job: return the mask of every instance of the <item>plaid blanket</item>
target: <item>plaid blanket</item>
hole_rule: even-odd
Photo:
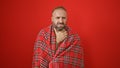
[[[73,33],[70,29],[70,28],[67,27],[66,29],[68,33],[68,37],[64,39],[65,40],[60,43],[58,48],[57,49],[56,51],[56,38],[55,33],[53,29],[52,25],[48,27],[41,30],[38,35],[35,42],[34,51],[33,57],[32,68],[83,68],[83,56],[82,47],[80,46],[80,42],[79,42],[80,40],[78,35]]]

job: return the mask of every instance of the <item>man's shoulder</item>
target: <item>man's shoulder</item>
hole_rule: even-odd
[[[40,36],[50,32],[51,26],[46,26],[48,27],[45,27],[39,30],[41,31],[38,32],[38,36]]]
[[[45,27],[41,29],[40,29],[39,33],[43,32],[47,32],[50,31],[51,27],[52,26],[49,26]]]
[[[69,31],[68,29],[69,33],[69,36],[71,36],[75,39],[80,39],[80,37],[78,33],[78,32],[75,31],[69,27]]]

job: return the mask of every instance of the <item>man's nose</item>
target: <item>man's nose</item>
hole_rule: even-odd
[[[59,21],[61,22],[59,23],[63,23],[63,19],[61,17]]]

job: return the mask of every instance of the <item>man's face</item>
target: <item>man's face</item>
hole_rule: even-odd
[[[60,31],[64,29],[66,25],[67,18],[67,14],[65,10],[61,9],[56,9],[52,14],[52,21],[53,25],[57,31]]]

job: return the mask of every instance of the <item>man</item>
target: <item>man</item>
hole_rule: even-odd
[[[83,68],[83,56],[82,47],[80,45],[80,40],[78,35],[73,33],[67,25],[67,12],[65,8],[63,7],[57,7],[53,10],[51,19],[53,24],[48,27],[41,30],[38,35],[35,43],[34,49],[34,53],[32,67],[35,68]]]

